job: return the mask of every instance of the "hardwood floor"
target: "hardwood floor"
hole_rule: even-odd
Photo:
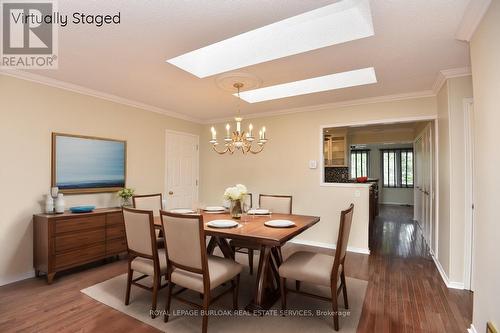
[[[369,281],[362,314],[358,329],[358,333],[373,332],[465,332],[470,325],[472,313],[472,293],[466,291],[450,290],[446,288],[432,260],[429,256],[419,228],[411,219],[411,209],[403,207],[383,206],[376,221],[374,242],[371,256],[349,253],[346,262],[346,271],[348,276]],[[79,290],[126,272],[127,267],[125,259],[102,265],[89,265],[85,268],[57,276],[52,285],[47,285],[44,279],[34,278],[0,287],[0,332],[158,332],[158,330],[89,298]],[[293,245],[284,248],[284,254],[294,251],[301,246]]]
[[[464,332],[470,327],[472,317],[472,292],[448,289],[444,283],[429,253],[419,225],[412,221],[412,208],[397,206],[382,206],[379,215],[376,220],[371,254],[369,260],[369,282],[361,319],[358,328],[358,333],[373,332]]]

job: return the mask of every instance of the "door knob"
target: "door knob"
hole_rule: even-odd
[[[173,195],[175,193],[173,191],[169,191],[168,193],[169,195]]]

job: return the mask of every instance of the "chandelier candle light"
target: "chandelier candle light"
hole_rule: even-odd
[[[248,132],[242,131],[241,127],[241,123],[243,119],[240,115],[240,109],[238,103],[238,112],[235,118],[236,124],[236,130],[232,132],[230,130],[231,128],[229,124],[226,124],[226,135],[223,140],[224,142],[224,148],[221,150],[216,149],[218,144],[216,130],[212,125],[211,130],[212,138],[209,142],[213,145],[213,150],[219,154],[223,154],[228,153],[233,154],[236,150],[240,150],[244,154],[249,153],[256,154],[262,151],[267,141],[266,134],[266,129],[264,125],[259,132],[259,138],[257,141],[257,147],[253,146],[253,144],[256,140],[253,134],[253,125],[249,123]],[[236,83],[233,85],[237,90],[237,94],[239,101],[241,100],[240,95],[240,90],[243,86],[243,83]]]

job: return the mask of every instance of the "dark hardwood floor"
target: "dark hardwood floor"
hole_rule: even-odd
[[[472,293],[466,291],[450,290],[444,284],[432,260],[429,256],[419,228],[411,219],[411,208],[392,206],[382,206],[374,230],[375,235],[371,256],[352,253],[347,254],[346,271],[348,276],[369,281],[358,332],[465,332],[470,325],[472,313]],[[158,332],[158,330],[102,304],[82,294],[79,290],[126,272],[126,260],[121,260],[102,265],[96,264],[58,276],[52,285],[47,285],[43,278],[34,278],[0,287],[0,332]],[[294,251],[301,246],[294,245],[284,248],[284,254]]]
[[[373,242],[371,246],[372,252],[368,261],[369,271],[369,282],[361,319],[358,328],[358,332],[465,332],[470,326],[472,318],[472,292],[448,289],[444,283],[430,255],[421,231],[417,223],[412,220],[412,208],[399,206],[381,206],[380,213],[375,222]]]

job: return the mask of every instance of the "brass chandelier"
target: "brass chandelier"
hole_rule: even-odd
[[[224,147],[219,150],[218,147],[217,134],[215,129],[212,125],[211,129],[212,139],[209,141],[212,145],[214,151],[221,155],[227,153],[232,154],[239,149],[244,154],[248,153],[257,154],[263,150],[264,146],[268,140],[266,137],[266,129],[264,125],[259,132],[259,137],[258,141],[253,135],[253,125],[249,123],[248,132],[242,131],[241,128],[241,123],[243,119],[240,115],[240,111],[239,104],[241,100],[240,95],[240,90],[243,86],[243,83],[236,82],[233,86],[237,89],[238,103],[238,112],[236,117],[234,118],[236,123],[236,130],[231,133],[229,123],[226,124],[226,135],[223,140]],[[252,144],[256,141],[256,146]]]

